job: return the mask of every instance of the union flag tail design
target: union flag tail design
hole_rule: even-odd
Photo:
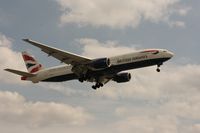
[[[35,73],[41,70],[42,69],[42,65],[37,62],[35,58],[28,53],[26,52],[22,52],[22,56],[26,65],[26,67],[29,73]]]

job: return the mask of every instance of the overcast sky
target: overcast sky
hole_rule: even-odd
[[[199,133],[200,131],[200,74],[199,45],[200,39],[199,35],[200,31],[200,1],[195,0],[99,0],[6,0],[1,0],[0,3],[0,110],[0,128],[2,132],[9,133],[17,132],[36,133],[72,132],[75,133],[98,133],[102,132],[111,133],[130,133],[134,132],[145,133]],[[77,81],[72,81],[61,83],[42,83],[34,84],[21,81],[19,77],[2,70],[6,68],[10,68],[26,70],[20,53],[25,50],[31,53],[46,67],[60,65],[59,61],[42,53],[39,49],[27,44],[20,39],[29,38],[68,51],[78,54],[90,57],[103,57],[117,55],[141,49],[150,48],[164,48],[174,52],[176,56],[171,60],[165,63],[161,68],[161,73],[156,73],[156,67],[152,67],[135,70],[130,71],[132,75],[132,80],[124,84],[119,84],[111,82],[104,87],[96,91],[91,89],[92,83],[84,83],[82,84]]]

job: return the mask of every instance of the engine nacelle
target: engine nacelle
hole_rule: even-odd
[[[108,67],[112,64],[110,64],[110,59],[108,58],[101,58],[99,59],[93,60],[89,65],[91,68],[96,69],[103,69]]]
[[[118,83],[122,83],[130,81],[131,77],[131,74],[129,73],[120,73],[118,74],[112,79]]]

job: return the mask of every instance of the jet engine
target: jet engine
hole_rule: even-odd
[[[108,58],[99,58],[101,59],[96,59],[92,61],[89,65],[91,68],[96,69],[102,69],[106,68],[110,66],[110,59]]]
[[[129,73],[120,73],[116,75],[114,75],[116,76],[112,79],[118,83],[122,83],[130,81],[131,77],[131,74]]]

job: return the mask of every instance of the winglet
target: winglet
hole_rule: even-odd
[[[23,41],[28,42],[31,40],[27,38],[28,39],[22,39]]]

